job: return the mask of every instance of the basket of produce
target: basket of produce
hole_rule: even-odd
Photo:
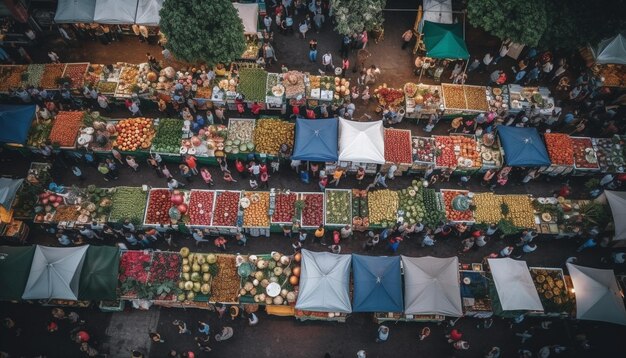
[[[65,148],[71,148],[75,147],[80,128],[83,124],[84,112],[80,111],[61,111],[56,116],[48,139],[53,143]]]
[[[424,206],[423,193],[424,188],[421,181],[413,180],[410,186],[399,191],[398,192],[399,201],[398,214],[399,218],[402,218],[402,221],[410,225],[423,222],[427,213]]]
[[[242,68],[239,72],[239,79],[238,92],[243,95],[246,101],[250,101],[263,102],[265,99],[265,91],[268,73],[264,70],[259,68]]]
[[[294,98],[303,97],[305,94],[305,89],[304,76],[301,72],[295,71],[290,71],[283,74],[283,82],[282,84],[285,88],[285,94],[286,98]]]
[[[147,149],[151,148],[152,140],[155,134],[155,130],[151,118],[133,118],[120,121],[116,124],[117,136],[113,142],[113,146],[123,151],[135,151],[139,149]]]
[[[110,222],[121,222],[127,219],[136,224],[142,223],[141,222],[145,212],[147,196],[147,192],[143,191],[141,187],[118,187],[113,190],[111,201],[112,201],[109,219]]]
[[[234,154],[241,153],[247,153],[253,151],[255,147],[254,145],[255,119],[239,119],[231,118],[229,120],[227,140],[224,142],[225,148],[224,147],[225,152]]]
[[[250,204],[247,208],[243,209],[243,227],[248,228],[256,227],[257,228],[269,228],[270,224],[270,218],[268,214],[269,210],[269,201],[270,199],[269,192],[244,192],[243,197],[250,200]]]
[[[159,153],[163,153],[178,154],[182,133],[183,122],[178,119],[163,118],[165,119],[160,119],[157,128],[156,133],[152,142],[152,151]]]

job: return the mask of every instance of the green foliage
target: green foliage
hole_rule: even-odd
[[[182,1],[166,0],[160,12],[160,24],[161,30],[167,38],[166,48],[170,50],[176,58],[189,62],[205,62],[211,65],[221,62],[228,63],[240,57],[245,49],[245,41],[243,24],[230,0],[188,0]]]
[[[336,31],[343,35],[350,35],[361,32],[364,30],[370,31],[382,25],[384,19],[382,13],[387,0],[332,0],[332,6],[335,10]]]
[[[592,190],[597,189],[600,185],[600,180],[596,178],[590,178],[592,179],[587,180],[584,185],[588,190]]]
[[[545,0],[510,0],[506,1],[490,0],[470,0],[467,9],[469,22],[474,26],[479,27],[502,39],[510,39],[516,42],[534,46],[538,44],[541,37],[548,26],[548,16],[546,12]]]
[[[496,224],[504,236],[510,235],[521,232],[523,230],[522,229],[515,226],[510,220],[502,219]]]

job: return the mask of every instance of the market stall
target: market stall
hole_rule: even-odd
[[[259,104],[264,105],[266,96],[266,87],[268,79],[268,72],[261,68],[256,68],[248,67],[239,69],[239,81],[237,89],[237,92],[243,96],[244,100],[249,106],[256,102]]]
[[[435,166],[436,150],[436,146],[434,138],[430,137],[412,137],[412,151],[413,163],[409,169],[409,174],[415,174],[423,172]]]
[[[507,126],[498,126],[497,131],[503,153],[505,164],[508,166],[533,167],[542,167],[550,165],[550,159],[547,150],[536,129],[534,128],[523,128]]]
[[[290,226],[297,222],[302,223],[302,213],[305,203],[302,199],[302,194],[293,192],[289,190],[282,190],[278,191],[273,189],[270,193],[270,207],[272,230],[274,232],[282,232],[282,226]]]
[[[560,113],[560,108],[555,107],[555,102],[549,89],[545,87],[524,87],[514,84],[509,84],[509,97],[510,101],[509,106],[509,112],[516,113],[527,110],[533,105],[539,110],[540,114],[546,116],[551,115],[554,110]]]
[[[306,192],[301,194],[303,203],[301,227],[304,229],[315,229],[324,224],[325,210],[325,193],[310,193]]]
[[[603,173],[623,173],[626,169],[626,137],[622,137],[618,135],[615,135],[610,138],[592,138],[593,148],[596,154],[600,168]]]
[[[529,270],[538,294],[544,308],[544,313],[540,314],[555,317],[566,317],[574,311],[574,295],[569,289],[562,269],[558,268],[534,267],[530,267]]]
[[[480,152],[480,147],[474,135],[458,134],[448,136],[434,136],[437,152],[435,162],[437,168],[450,168],[459,173],[472,173],[480,169],[482,165],[482,160]]]
[[[467,190],[447,190],[442,189],[441,191],[442,202],[445,212],[447,220],[453,223],[473,223],[475,222],[472,210],[470,208],[471,201],[470,194],[473,195]]]
[[[592,175],[600,171],[600,167],[598,162],[598,158],[594,149],[592,139],[587,137],[570,137],[572,142],[574,161],[574,175]]]
[[[96,0],[58,0],[54,20],[55,23],[90,23],[94,22],[94,16],[96,5]]]
[[[24,221],[14,219],[14,212],[13,208],[18,191],[20,191],[24,182],[24,179],[20,179],[0,178],[0,237],[13,242],[25,243],[28,236],[29,228]]]
[[[461,284],[460,289],[463,307],[464,316],[478,318],[488,318],[493,315],[489,293],[489,282],[484,271],[480,270],[478,266],[473,270],[459,270]]]
[[[292,257],[284,255],[278,252],[273,252],[270,254],[239,256],[238,258],[241,263],[237,269],[242,281],[242,286],[239,295],[239,301],[242,303],[252,303],[264,305],[285,306],[292,306],[295,302],[297,295],[298,283],[301,272],[300,264],[301,254],[297,254]]]
[[[20,146],[26,144],[33,120],[35,119],[35,105],[4,105],[0,105],[0,143],[16,145]]]
[[[377,168],[377,164],[385,164],[384,149],[384,131],[382,121],[368,122],[358,122],[339,118],[339,165],[351,171],[356,171],[359,167],[363,167],[367,173],[375,173]],[[334,171],[333,163],[327,163],[327,172]]]
[[[250,153],[255,149],[254,141],[255,127],[256,123],[254,119],[242,118],[230,118],[228,126],[228,134],[225,143],[224,152],[228,155],[237,157],[237,154]]]
[[[605,39],[598,44],[596,48],[592,48],[592,52],[595,58],[595,65],[591,68],[596,76],[604,78],[603,85],[609,87],[626,87],[626,35],[619,33],[612,37]]]
[[[461,85],[444,83],[442,85],[443,102],[447,113],[480,112],[486,112],[490,109],[487,99],[487,91],[486,87],[480,86]]]
[[[134,24],[136,17],[138,4],[138,0],[96,0],[93,22],[104,24]]]
[[[254,134],[256,152],[270,156],[278,156],[281,150],[281,147],[286,146],[289,155],[294,146],[294,142],[295,124],[287,121],[283,121],[277,118],[263,118],[257,121]]]
[[[324,223],[326,226],[338,228],[352,223],[352,192],[347,189],[325,189],[324,194],[325,199],[324,206]]]
[[[335,162],[338,158],[338,146],[337,142],[338,120],[335,118],[311,120],[297,117],[295,129],[295,144],[292,156],[292,159],[305,161],[326,162]]]
[[[244,28],[244,34],[256,34],[258,31],[258,22],[259,14],[258,16],[259,7],[257,3],[233,3],[233,5],[237,11],[238,15],[242,21]]]
[[[17,300],[21,299],[23,293],[27,283],[35,251],[35,246],[16,247],[10,246],[0,246],[0,285],[3,289],[0,292],[0,300]]]
[[[266,88],[266,95],[265,100],[266,106],[266,110],[280,110],[285,100],[284,96],[285,94],[285,88],[282,84],[282,78],[280,74],[276,73],[268,73],[267,77]]]
[[[162,7],[164,0],[139,0],[135,19],[135,23],[139,25],[154,26],[159,26],[160,17],[159,13]]]
[[[402,292],[402,281],[400,265],[400,257],[377,257],[352,254],[352,268],[354,281],[353,306],[353,312],[402,312],[404,308]]]
[[[464,31],[462,23],[453,23],[447,24],[425,20],[423,23],[422,33],[426,51],[426,56],[433,58],[444,59],[462,59],[466,60],[470,58],[463,36]]]
[[[502,151],[494,133],[486,133],[476,138],[477,142],[480,149],[479,150],[482,165],[480,169],[480,173],[485,172],[490,169],[494,169],[496,170],[500,169],[503,165]]]
[[[433,314],[445,316],[459,317],[463,315],[459,284],[458,261],[457,257],[444,258],[426,257],[412,258],[414,257],[401,256],[404,269],[404,278],[405,296],[404,315],[411,315]]]
[[[566,175],[572,173],[574,169],[574,145],[571,137],[566,134],[560,133],[544,133],[544,139],[551,163],[550,166],[540,168],[540,172],[551,176],[562,175]]]
[[[259,234],[252,233],[252,236],[257,236],[265,234],[269,238],[270,220],[269,210],[270,204],[270,193],[263,191],[252,192],[248,191],[243,191],[241,196],[240,205],[243,211],[243,220],[241,226],[245,229],[255,229]]]
[[[510,101],[509,90],[508,86],[497,86],[486,86],[486,98],[488,102],[491,111],[498,113],[504,110],[508,110]]]
[[[350,271],[351,255],[338,255],[326,252],[314,252],[307,250],[302,250],[302,263],[300,288],[295,308],[302,313],[296,315],[299,320],[314,319],[318,316],[305,314],[309,311],[316,312],[329,312],[328,318],[340,321],[345,321],[345,314],[352,312],[349,287],[350,283]]]
[[[567,268],[571,277],[575,291],[576,301],[576,319],[608,322],[622,325],[626,325],[626,310],[624,306],[623,295],[618,285],[613,270],[608,270],[585,267],[567,263]]]
[[[503,311],[543,311],[544,309],[525,261],[520,261],[507,258],[502,258],[498,259],[488,259],[490,269],[496,289],[498,301],[500,306]]]
[[[428,85],[419,83],[419,85],[408,81],[403,88],[405,96],[405,117],[410,118],[427,118],[441,110],[443,106],[441,95],[441,86]]]
[[[412,161],[412,144],[411,131],[409,130],[394,129],[390,128],[384,128],[384,149],[385,161],[390,164],[397,164],[399,173],[407,170]]]
[[[615,228],[615,235],[614,240],[626,240],[626,220],[621,220],[626,217],[626,192],[622,192],[605,190],[604,192],[611,209],[613,215]]]

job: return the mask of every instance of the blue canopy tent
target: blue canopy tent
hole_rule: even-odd
[[[531,167],[549,166],[551,163],[545,145],[539,135],[535,128],[525,128],[505,126],[499,126],[497,130],[504,152],[505,163],[510,166]]]
[[[26,143],[32,122],[35,116],[35,105],[0,105],[0,143],[17,144],[24,144]]]
[[[338,120],[335,118],[311,120],[297,117],[295,131],[295,143],[292,158],[298,160],[326,162],[338,161]]]
[[[400,267],[400,257],[378,257],[353,254],[353,258],[352,262],[353,268],[354,287],[353,298],[353,312],[402,312],[404,309],[402,290],[402,281]]]

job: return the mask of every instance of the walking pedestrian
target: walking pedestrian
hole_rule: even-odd
[[[332,72],[334,69],[333,61],[332,60],[332,56],[330,52],[331,51],[326,51],[326,52],[322,57],[322,64],[324,67],[324,71],[327,72]]]
[[[512,246],[505,246],[499,253],[500,257],[504,258],[509,257],[512,253],[514,249],[514,247]]]
[[[105,163],[100,163],[97,168],[98,171],[102,174],[103,174],[105,182],[106,181],[108,181],[112,179],[109,168],[108,167]]]
[[[172,177],[170,177],[167,182],[168,189],[171,191],[172,191],[179,188],[180,187],[184,187],[185,185],[181,183]]]
[[[335,183],[335,187],[337,187],[338,186],[341,179],[345,174],[345,169],[341,168],[342,167],[337,167],[334,172],[333,174],[333,178],[330,183],[330,184]]]
[[[149,335],[150,339],[154,342],[159,343],[163,343],[165,342],[162,338],[160,334],[156,332],[150,332]]]
[[[597,246],[597,242],[595,238],[589,238],[580,246],[578,247],[577,252],[581,252],[586,249],[588,248],[592,248]]]
[[[48,56],[50,59],[52,63],[60,63],[60,59],[59,57],[54,51],[50,50],[48,52]]]
[[[226,251],[227,250],[226,243],[227,245],[227,241],[223,236],[219,236],[214,240],[214,244],[216,248],[220,248],[222,251]]]
[[[214,184],[211,173],[210,172],[207,167],[203,167],[200,171],[202,177],[205,183],[210,187],[214,186]]]
[[[309,42],[309,60],[312,62],[316,62],[317,56],[317,44],[318,44],[316,39],[311,39]]]
[[[201,321],[198,321],[199,326],[198,331],[198,332],[203,334],[207,336],[210,334],[210,328],[209,324],[206,323]]]
[[[183,176],[188,183],[191,183],[192,181],[192,173],[188,166],[184,164],[180,164],[179,167],[180,174]]]
[[[198,229],[193,232],[192,236],[195,241],[195,244],[197,247],[200,243],[205,242],[209,242],[209,240],[205,239],[204,240],[204,235],[202,231]]]
[[[326,245],[325,240],[325,229],[323,225],[324,224],[320,224],[318,228],[315,230],[313,239],[313,243],[317,242],[323,245]]]
[[[413,30],[411,29],[407,29],[402,35],[402,39],[403,41],[401,49],[404,50],[408,47],[413,37]]]
[[[461,331],[457,329],[452,329],[449,334],[445,335],[446,338],[448,338],[448,343],[451,343],[459,341],[462,339],[463,335]]]
[[[387,326],[383,325],[380,325],[378,329],[378,335],[376,339],[377,344],[378,343],[381,342],[385,342],[388,340],[389,334],[389,329]]]
[[[138,172],[139,164],[136,162],[135,157],[128,155],[126,157],[126,162],[128,166],[132,168],[134,172]]]
[[[197,165],[197,159],[195,156],[188,154],[185,158],[185,162],[193,174],[196,175],[198,174]]]
[[[86,178],[83,174],[81,170],[78,166],[72,166],[72,173],[80,180],[81,184]]]

